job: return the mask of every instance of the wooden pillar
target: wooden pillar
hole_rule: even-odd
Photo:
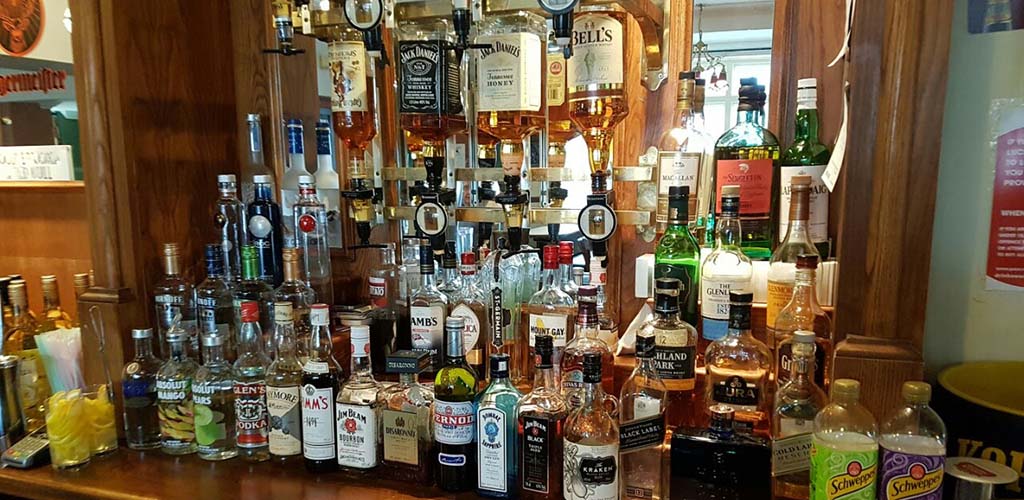
[[[834,376],[864,380],[862,398],[876,416],[884,414],[899,401],[902,381],[923,377],[922,351],[935,200],[944,102],[953,1],[949,0],[859,0],[855,12],[849,62],[850,100],[849,137],[846,159],[841,178],[845,192],[840,215],[838,258],[840,263],[836,318],[837,341]]]

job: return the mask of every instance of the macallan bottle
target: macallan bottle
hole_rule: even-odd
[[[694,222],[699,214],[697,202],[699,193],[699,179],[703,170],[707,167],[706,163],[711,151],[711,140],[696,123],[694,110],[695,92],[695,72],[680,72],[679,77],[679,89],[674,122],[675,126],[664,134],[659,145],[657,176],[658,202],[656,216],[659,232],[663,230],[668,221],[668,199],[669,189],[674,186],[687,186],[689,190],[688,209],[688,222]]]

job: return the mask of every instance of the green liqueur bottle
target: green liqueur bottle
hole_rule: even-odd
[[[464,317],[450,317],[445,320],[446,338],[446,350],[445,363],[436,375],[434,387],[435,396],[434,409],[434,434],[437,445],[437,452],[435,473],[437,486],[448,492],[466,491],[477,487],[476,469],[475,420],[474,400],[477,394],[478,376],[466,362],[463,344]]]
[[[782,155],[780,174],[781,197],[779,198],[777,239],[781,241],[785,237],[789,221],[789,207],[792,197],[788,189],[792,178],[799,175],[811,176],[810,197],[809,232],[813,243],[823,259],[828,258],[830,248],[828,236],[829,206],[829,192],[821,179],[832,153],[819,139],[819,121],[817,107],[817,80],[813,78],[803,78],[798,80],[797,96],[797,111],[794,142]]]
[[[695,325],[699,319],[697,307],[700,261],[700,248],[696,239],[689,229],[687,212],[690,189],[686,186],[672,186],[669,193],[668,226],[657,247],[655,255],[655,278],[674,278],[680,280],[679,306],[681,318],[688,324]]]

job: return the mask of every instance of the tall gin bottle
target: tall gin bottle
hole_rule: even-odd
[[[773,457],[772,461],[773,489],[776,498],[793,499],[806,499],[809,495],[811,448],[814,416],[828,403],[826,393],[814,382],[815,346],[815,333],[808,331],[797,331],[792,336],[791,347],[790,374],[776,392],[772,422]]]
[[[284,242],[293,245],[295,232],[295,220],[293,216],[293,209],[300,196],[300,188],[299,184],[301,176],[312,176],[306,168],[304,150],[304,133],[302,120],[296,119],[288,119],[285,128],[287,144],[286,166],[281,185],[281,212],[283,223],[283,232]],[[275,287],[280,280],[274,282]]]
[[[811,178],[807,176],[794,176],[789,186],[792,197],[790,208],[789,226],[784,239],[771,255],[767,288],[766,327],[769,340],[773,338],[778,314],[792,298],[795,279],[797,258],[802,254],[818,256],[817,249],[811,242],[808,224],[809,218],[809,199]]]
[[[233,366],[237,444],[239,454],[245,461],[256,462],[267,461],[270,457],[268,446],[269,422],[266,394],[266,368],[270,361],[264,353],[264,343],[259,321],[259,307],[254,301],[244,301],[240,307],[242,324],[240,330],[239,355]]]
[[[124,400],[124,413],[125,439],[129,448],[137,450],[155,449],[161,447],[160,410],[158,406],[157,374],[162,362],[154,356],[152,345],[152,329],[132,329],[135,357],[124,368],[122,376],[122,388]]]
[[[605,394],[601,387],[602,377],[602,361],[599,353],[585,353],[583,361],[583,382],[581,406],[571,412],[567,419],[564,440],[565,453],[563,490],[565,500],[617,500],[619,496],[619,426],[608,407],[617,408],[616,397]]]
[[[300,251],[306,282],[315,292],[318,301],[333,305],[333,287],[328,236],[327,212],[324,205],[317,197],[315,181],[312,176],[304,175],[299,177],[299,197],[293,208],[296,246]]]
[[[283,279],[282,258],[281,252],[284,246],[282,214],[280,206],[273,200],[272,187],[273,177],[269,175],[258,175],[254,177],[255,193],[253,201],[247,205],[247,215],[248,243],[255,247],[258,260],[258,277],[273,286],[278,286]],[[243,275],[245,270],[244,255],[243,256]]]
[[[235,176],[230,173],[217,176],[219,196],[214,207],[214,224],[219,232],[221,249],[223,254],[224,274],[226,281],[233,282],[239,280],[241,273],[241,246],[246,242],[247,234],[246,224],[247,220],[245,205],[238,199],[238,190]]]
[[[181,327],[188,335],[187,343],[190,353],[198,354],[198,339],[195,335],[195,322],[196,318],[195,303],[195,292],[193,284],[183,275],[180,263],[180,253],[179,246],[175,243],[164,243],[162,252],[164,274],[161,280],[154,285],[153,298],[155,305],[157,324],[157,332],[160,340],[161,352],[165,358],[168,354],[166,336],[177,316]]]
[[[680,281],[680,286],[678,298],[681,317],[687,324],[695,325],[699,319],[697,307],[698,289],[700,278],[700,247],[689,228],[687,210],[690,189],[686,186],[674,186],[669,189],[669,205],[668,226],[665,233],[659,241],[655,253],[655,278],[674,278]]]
[[[302,366],[297,353],[297,337],[293,320],[294,314],[291,302],[280,301],[275,303],[274,317],[275,325],[274,337],[275,351],[274,359],[266,372],[267,398],[267,405],[270,421],[268,444],[271,457],[278,462],[288,462],[297,460],[302,452],[302,430],[300,400],[300,387],[302,380]]]
[[[411,341],[412,348],[417,351],[430,353],[432,369],[429,371],[434,372],[440,368],[442,355],[441,350],[444,333],[444,322],[446,315],[448,300],[446,296],[439,291],[435,283],[433,254],[429,244],[425,240],[420,247],[420,269],[421,285],[412,294],[410,298],[410,319]]]
[[[517,489],[516,481],[517,475],[516,420],[515,415],[516,407],[522,395],[509,381],[509,356],[505,354],[495,354],[490,356],[490,383],[477,399],[476,406],[478,473],[477,493],[482,496],[501,498],[513,498]]]
[[[352,325],[351,330],[351,376],[342,386],[337,398],[336,415],[338,443],[338,463],[342,469],[351,472],[360,472],[375,468],[379,463],[378,446],[377,395],[381,385],[373,378],[371,367],[370,348],[370,331],[366,325]]]
[[[465,491],[476,487],[477,481],[476,475],[475,416],[474,401],[478,391],[478,379],[476,374],[466,362],[463,340],[464,319],[457,317],[450,317],[445,320],[446,338],[446,354],[444,364],[435,377],[434,390],[434,437],[438,444],[435,474],[437,485],[446,492]]]
[[[568,411],[566,400],[562,397],[560,385],[556,378],[553,361],[554,347],[552,336],[542,333],[535,340],[537,363],[533,388],[519,403],[516,410],[519,483],[519,495],[521,499],[560,499],[563,493],[563,476],[564,428]]]
[[[225,277],[222,263],[224,257],[223,246],[215,244],[208,244],[205,249],[207,277],[196,289],[196,296],[197,312],[200,336],[218,336],[223,338],[223,349],[228,359],[234,359],[237,338],[233,309],[232,291]]]
[[[161,367],[157,375],[157,385],[161,443],[162,452],[173,455],[181,455],[195,453],[197,449],[194,420],[193,379],[198,365],[188,356],[186,345],[188,337],[184,330],[174,327],[167,334],[170,356]]]
[[[224,352],[225,338],[217,335],[207,335],[202,338],[204,363],[196,372],[193,385],[195,437],[198,446],[197,451],[200,459],[216,461],[237,457],[232,367],[225,359]]]
[[[680,72],[679,77],[679,88],[674,122],[675,126],[664,134],[659,145],[657,180],[658,200],[656,219],[659,230],[663,231],[668,222],[668,201],[669,189],[674,186],[686,186],[689,190],[689,198],[687,204],[688,223],[694,221],[700,211],[697,206],[699,179],[709,160],[712,145],[711,140],[696,123],[694,110],[695,92],[695,72]]]
[[[307,470],[314,473],[330,472],[337,469],[337,451],[335,413],[335,404],[338,388],[338,377],[337,362],[333,357],[331,335],[329,325],[329,307],[325,304],[314,304],[311,310],[311,321],[313,328],[310,339],[309,359],[303,367],[301,400],[302,434],[303,453]]]
[[[740,247],[742,232],[739,216],[740,202],[739,186],[732,185],[722,187],[721,214],[715,229],[715,248],[703,263],[701,275],[701,296],[702,336],[698,345],[698,356],[699,364],[703,363],[703,356],[709,344],[724,337],[727,331],[729,314],[729,292],[733,290],[739,291],[750,290],[753,271],[752,263]]]
[[[776,170],[779,159],[779,143],[776,137],[764,127],[764,108],[766,97],[763,86],[758,85],[756,78],[743,78],[740,82],[737,124],[718,138],[715,147],[715,173],[716,199],[721,199],[721,188],[726,185],[739,185],[743,196],[739,214],[744,230],[741,243],[742,250],[752,259],[764,260],[770,256],[775,240],[774,234],[776,225],[775,206],[779,197],[779,176]],[[716,217],[720,215],[720,208],[716,213]]]
[[[668,471],[663,469],[669,448],[666,438],[666,410],[669,404],[667,387],[658,374],[655,364],[655,338],[650,336],[639,336],[636,345],[637,366],[622,386],[619,411],[621,468],[620,498],[631,500],[668,499]]]
[[[830,248],[828,231],[829,211],[829,191],[821,179],[831,156],[828,147],[821,143],[819,137],[819,119],[817,109],[817,80],[813,78],[802,78],[797,81],[797,112],[794,142],[782,155],[780,173],[781,196],[779,201],[777,234],[780,242],[786,233],[789,219],[789,211],[792,195],[785,187],[790,185],[792,178],[799,175],[805,175],[811,178],[809,202],[811,215],[808,223],[811,240],[824,260],[828,257]]]

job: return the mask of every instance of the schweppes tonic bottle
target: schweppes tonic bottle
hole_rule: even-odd
[[[831,403],[815,416],[811,465],[811,500],[875,500],[878,471],[878,454],[877,427],[874,417],[859,401],[860,382],[849,379],[838,379],[833,382]]]
[[[931,500],[941,500],[946,447],[946,430],[943,421],[930,406],[931,387],[927,382],[905,382],[902,388],[904,404],[882,422],[879,442],[881,457],[877,499],[882,500],[902,500],[906,499]]]

